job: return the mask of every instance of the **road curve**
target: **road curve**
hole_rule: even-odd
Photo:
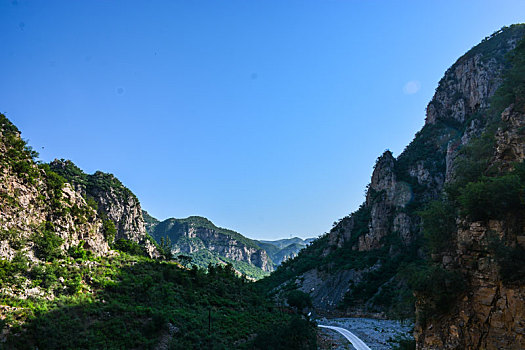
[[[357,350],[371,350],[364,342],[352,333],[344,328],[332,326],[322,325],[318,325],[318,327],[330,329],[334,330],[342,334],[356,349]]]

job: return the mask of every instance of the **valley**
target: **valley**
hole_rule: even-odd
[[[516,24],[498,30],[463,55],[446,71],[426,109],[425,124],[397,158],[389,149],[377,158],[362,206],[336,222],[328,232],[314,239],[290,238],[272,241],[251,239],[236,231],[216,226],[210,219],[199,216],[158,220],[141,207],[140,199],[114,175],[100,171],[88,175],[70,160],[39,161],[38,154],[22,137],[21,131],[4,114],[0,114],[0,348],[4,349],[161,349],[317,349],[318,325],[346,328],[344,335],[358,342],[348,330],[364,341],[361,349],[525,349],[525,118],[525,24]]]

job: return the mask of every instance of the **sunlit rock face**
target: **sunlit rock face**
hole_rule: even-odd
[[[50,165],[52,169],[63,176],[72,183],[78,192],[82,193],[84,197],[89,197],[95,200],[100,214],[113,222],[117,230],[115,239],[126,239],[142,245],[150,257],[158,257],[159,253],[157,249],[150,239],[146,230],[141,207],[138,198],[115,177],[111,174],[104,173],[99,171],[92,175],[82,173],[82,177],[76,176],[68,176],[69,173],[67,169],[73,167],[81,172],[71,161],[55,160]]]
[[[23,142],[17,129],[4,116],[0,115],[0,235],[0,258],[11,260],[19,250],[32,260],[39,259],[35,254],[35,240],[46,231],[61,238],[62,242],[60,249],[65,251],[83,241],[85,248],[91,251],[96,255],[106,254],[109,250],[109,246],[102,233],[102,221],[95,210],[88,206],[83,196],[68,183],[54,186],[48,174],[38,167],[28,152],[23,151]]]

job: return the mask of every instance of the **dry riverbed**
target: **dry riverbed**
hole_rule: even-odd
[[[412,323],[393,320],[385,320],[365,318],[336,318],[330,319],[322,318],[317,320],[319,324],[335,326],[345,328],[354,334],[367,344],[373,350],[386,350],[391,349],[394,344],[391,340],[400,337],[412,337],[411,331],[413,327]],[[354,349],[344,337],[337,332],[325,329],[318,330],[319,349],[332,349],[339,350]]]

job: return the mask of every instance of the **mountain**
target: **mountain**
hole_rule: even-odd
[[[304,240],[298,237],[295,237],[287,239],[283,239],[272,241],[261,240],[256,243],[267,252],[273,262],[278,266],[284,261],[297,256],[298,252],[305,247],[315,239],[311,238]]]
[[[525,25],[514,25],[501,29],[464,54],[447,70],[427,108],[425,124],[412,141],[397,158],[388,150],[377,159],[365,200],[358,210],[343,218],[326,234],[301,251],[296,258],[286,261],[270,276],[258,282],[278,297],[282,291],[296,288],[311,295],[314,305],[320,313],[337,313],[351,315],[374,314],[416,318],[415,339],[418,349],[525,349],[525,329],[523,322],[525,311],[525,249],[523,192],[525,188],[525,46],[524,41]]]
[[[178,263],[160,258],[159,250],[146,232],[146,228],[157,223],[148,216],[144,220],[138,199],[114,175],[98,172],[89,176],[69,161],[55,161],[50,164],[42,164],[36,160],[37,154],[20,138],[20,131],[4,115],[0,113],[0,293],[2,300],[0,307],[0,349],[128,349],[267,348],[279,346],[316,349],[315,328],[309,321],[279,311],[274,302],[263,294],[244,278],[238,276],[231,265],[215,265],[206,270],[194,267],[190,269]],[[182,220],[192,229],[193,218]],[[213,225],[206,220],[205,224],[209,229]],[[241,242],[242,237],[236,237],[236,242]]]
[[[204,268],[210,263],[231,263],[236,270],[252,278],[259,278],[267,274],[275,268],[266,251],[259,246],[256,241],[250,239],[232,230],[217,227],[208,219],[194,215],[184,219],[169,218],[162,222],[152,217],[145,211],[143,215],[146,220],[146,226],[148,231],[157,242],[168,239],[171,244],[171,252],[175,255],[186,255],[192,258],[192,263]]]

